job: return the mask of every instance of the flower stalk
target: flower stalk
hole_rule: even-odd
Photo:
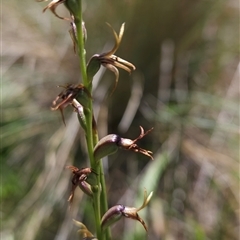
[[[89,98],[88,107],[84,109],[84,111],[86,122],[86,133],[85,131],[88,152],[91,168],[95,170],[97,174],[97,185],[93,189],[93,204],[95,217],[95,221],[97,236],[98,240],[110,240],[110,231],[106,231],[106,239],[104,235],[105,235],[101,229],[101,213],[100,195],[105,195],[101,199],[105,201],[102,205],[103,211],[107,211],[106,194],[105,189],[105,179],[99,176],[103,175],[101,163],[96,164],[96,162],[94,159],[93,150],[98,140],[97,134],[93,134],[94,132],[97,133],[96,129],[93,129],[94,124],[93,123],[94,119],[93,112],[93,105],[92,100],[93,99]],[[82,25],[83,20],[82,13],[82,4],[81,0],[79,0],[79,6],[80,8],[78,12],[74,17],[74,22],[76,27],[77,41],[77,46],[79,58],[81,75],[83,84],[85,86],[89,93],[92,93],[92,80],[89,81],[87,74],[86,61],[84,41],[84,37],[85,37]]]
[[[138,212],[148,204],[152,196],[152,192],[148,197],[146,190],[144,193],[144,200],[142,206],[138,208],[118,205],[108,209],[105,180],[101,158],[114,153],[120,148],[142,154],[153,159],[153,156],[151,151],[139,147],[137,142],[153,130],[152,128],[146,131],[140,126],[140,135],[134,139],[123,138],[115,134],[110,134],[106,136],[99,141],[98,133],[93,111],[92,82],[94,76],[102,65],[115,74],[115,84],[111,94],[115,91],[119,78],[119,74],[118,67],[130,73],[135,70],[135,66],[131,63],[121,58],[114,55],[119,47],[123,36],[125,24],[122,24],[118,35],[108,23],[114,35],[115,43],[112,49],[107,52],[99,54],[94,54],[86,65],[86,49],[85,51],[86,32],[85,25],[83,21],[82,10],[82,0],[52,0],[42,11],[51,10],[56,17],[65,20],[70,21],[71,29],[69,32],[73,42],[74,52],[78,54],[81,79],[81,83],[77,84],[70,84],[63,86],[64,90],[54,99],[52,106],[52,110],[60,110],[64,124],[66,125],[64,119],[63,110],[70,105],[78,115],[79,122],[85,133],[86,142],[90,166],[85,168],[80,168],[73,166],[66,166],[67,169],[71,170],[73,175],[72,180],[72,185],[70,195],[68,200],[71,204],[74,198],[74,194],[77,186],[92,200],[95,223],[95,236],[91,233],[83,223],[75,221],[75,223],[79,228],[78,234],[84,239],[110,240],[111,236],[109,227],[113,223],[124,217],[133,219],[139,221],[147,232],[147,228],[144,220],[139,217]],[[59,4],[64,4],[70,13],[70,18],[62,17],[56,13],[56,9]],[[39,2],[48,1],[46,0],[36,0]]]

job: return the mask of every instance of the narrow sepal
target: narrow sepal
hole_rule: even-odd
[[[142,209],[146,207],[152,197],[153,193],[152,191],[149,195],[147,195],[147,191],[145,189],[144,191],[144,198],[143,203],[139,208],[129,207],[125,207],[124,211],[123,212],[123,213],[125,217],[133,219],[139,221],[142,225],[147,232],[148,230],[148,229],[144,221],[138,214],[138,212]]]
[[[74,224],[80,229],[77,232],[80,238],[80,239],[89,240],[97,240],[97,238],[95,238],[93,234],[88,230],[86,226],[82,223],[73,219]]]
[[[57,14],[56,11],[57,6],[61,4],[67,2],[65,1],[70,1],[68,0],[52,0],[43,10],[44,13],[47,9],[50,9],[55,16],[61,19],[68,20],[70,19],[63,17],[62,17]],[[37,2],[43,2],[47,0],[45,0],[37,0]]]

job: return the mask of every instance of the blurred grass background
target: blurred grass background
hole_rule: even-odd
[[[117,55],[135,64],[138,69],[130,76],[121,70],[119,84],[113,96],[106,98],[106,92],[110,92],[114,82],[114,75],[102,69],[94,81],[95,86],[94,101],[100,137],[112,132],[133,139],[139,135],[139,124],[146,129],[154,127],[154,131],[143,139],[138,145],[154,152],[154,161],[138,154],[122,151],[104,160],[110,207],[118,203],[136,207],[141,205],[144,187],[155,194],[148,208],[141,211],[139,215],[146,220],[149,230],[147,235],[139,223],[126,219],[115,224],[112,229],[113,239],[136,240],[146,239],[183,240],[220,240],[239,239],[239,7],[236,1],[186,0],[181,1],[105,0],[84,1],[84,17],[88,34],[86,46],[88,60],[93,55],[111,47],[113,43],[112,33],[104,22],[109,23],[118,31],[122,22],[126,22],[126,28],[122,43]],[[2,2],[2,60],[1,169],[1,238],[5,240],[22,239],[26,240],[41,239],[49,240],[76,239],[77,228],[72,223],[72,218],[84,222],[90,230],[94,231],[93,216],[88,199],[80,190],[76,191],[73,207],[69,210],[67,200],[70,190],[70,172],[64,169],[65,165],[73,164],[78,167],[86,167],[88,161],[85,147],[83,131],[79,128],[75,113],[69,108],[65,113],[66,127],[62,124],[60,112],[51,112],[50,107],[52,101],[61,90],[55,86],[80,82],[78,58],[73,52],[72,43],[68,33],[69,23],[59,20],[49,11],[42,13],[42,9],[48,3],[37,3],[32,0],[19,1],[9,0]],[[62,5],[56,9],[59,15],[67,16],[67,12]]]

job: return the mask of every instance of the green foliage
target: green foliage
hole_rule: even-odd
[[[239,91],[238,76],[239,36],[237,16],[239,8],[233,1],[164,1],[153,0],[148,2],[135,0],[129,1],[92,0],[84,2],[83,12],[88,32],[87,49],[87,59],[97,52],[102,52],[102,48],[111,34],[104,22],[110,22],[114,29],[119,29],[121,23],[126,21],[126,30],[117,54],[134,63],[137,70],[130,76],[120,70],[119,81],[112,97],[104,98],[106,92],[111,92],[113,84],[111,73],[105,72],[103,77],[96,75],[93,82],[96,119],[99,125],[101,137],[114,132],[123,118],[125,110],[129,105],[132,114],[137,107],[134,119],[127,125],[123,133],[120,128],[116,134],[130,138],[139,134],[139,124],[148,129],[154,125],[154,131],[141,141],[141,146],[154,152],[154,161],[149,161],[147,157],[124,151],[119,151],[103,161],[110,207],[116,204],[141,205],[143,188],[155,193],[148,209],[140,211],[149,228],[148,239],[217,239],[221,240],[238,239],[239,221],[237,211],[239,204],[238,194],[239,178],[239,114],[238,105]],[[80,167],[85,167],[88,160],[84,140],[84,132],[79,127],[75,113],[65,112],[66,128],[62,123],[60,114],[50,110],[52,100],[60,91],[54,86],[72,83],[79,83],[79,70],[78,57],[74,56],[72,42],[67,32],[70,27],[66,22],[55,18],[52,14],[40,13],[45,3],[41,4],[28,0],[23,2],[8,0],[3,3],[2,29],[3,33],[2,79],[1,158],[1,172],[2,180],[1,189],[3,225],[2,236],[11,239],[58,239],[63,236],[67,239],[76,239],[75,230],[68,209],[67,201],[70,191],[70,173],[63,167],[81,163]],[[94,231],[94,217],[88,214],[91,210],[91,204],[81,191],[77,191],[71,210],[76,219],[86,223],[90,231]],[[143,228],[127,219],[117,223],[112,229],[113,239],[147,239]],[[56,11],[62,16],[69,16],[64,7],[59,6]],[[130,93],[131,85],[135,82],[142,82],[141,86]],[[104,50],[110,49],[115,43],[109,42]]]

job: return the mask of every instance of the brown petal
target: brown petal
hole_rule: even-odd
[[[129,208],[127,206],[123,212],[123,215],[128,218],[129,218],[139,221],[143,226],[147,233],[148,229],[143,219],[139,217],[138,213],[135,211],[137,210],[133,211],[135,208]]]
[[[154,129],[152,128],[148,130],[149,131],[144,132],[144,129],[140,126],[141,133],[140,134],[137,138],[133,140],[129,139],[122,138],[121,143],[121,147],[127,150],[131,150],[132,151],[141,153],[149,157],[153,160],[152,152],[148,150],[141,148],[136,144],[137,141],[141,139],[145,136],[151,131]]]
[[[87,228],[84,224],[73,219],[73,221],[78,228],[79,228],[78,233],[82,238],[87,239],[96,240],[94,239],[98,240],[95,238],[93,238],[94,236]]]
[[[54,0],[46,6],[43,10],[44,13],[47,9],[50,9],[55,16],[59,18],[65,20],[69,20],[70,22],[70,19],[63,17],[59,16],[56,12],[55,10],[59,4],[61,4],[65,2],[67,0]]]
[[[117,50],[119,47],[124,31],[124,29],[125,23],[122,24],[120,30],[119,35],[117,35],[117,34],[110,24],[107,23],[108,26],[112,29],[114,36],[115,40],[115,44],[113,48],[109,52],[101,54],[101,56],[110,56],[114,54]]]
[[[116,78],[115,79],[115,84],[112,90],[110,95],[112,95],[116,88],[118,82],[119,76],[119,72],[117,68],[113,65],[109,64],[103,64],[103,66],[104,66],[108,69],[114,73]]]

